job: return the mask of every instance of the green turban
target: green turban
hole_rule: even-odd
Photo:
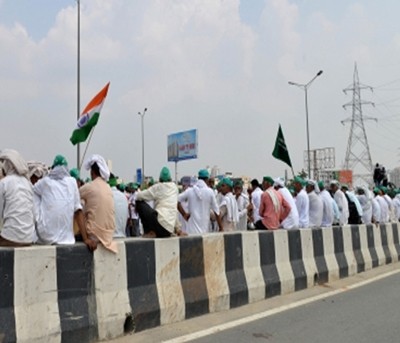
[[[319,181],[318,184],[318,186],[320,189],[321,190],[325,188],[324,182],[323,181]]]
[[[341,185],[341,188],[345,188],[345,189],[349,190],[349,186],[348,185],[344,183],[344,184]]]
[[[67,161],[64,156],[61,155],[57,155],[54,160],[53,163],[52,168],[53,168],[57,166],[66,166],[68,165]]]
[[[376,186],[373,190],[374,193],[379,193],[380,191],[381,190],[377,187]]]
[[[76,180],[80,180],[80,173],[79,169],[75,168],[72,168],[70,171],[70,176],[76,179]]]
[[[229,178],[225,178],[227,177],[223,178],[220,182],[221,185],[226,185],[232,188],[233,187],[233,183],[231,179]]]
[[[113,176],[114,177],[110,177],[108,182],[111,188],[112,187],[116,187],[117,185],[117,177]]]
[[[305,180],[299,176],[295,176],[294,181],[294,183],[298,183],[302,185],[300,186],[305,186],[306,184]]]
[[[264,176],[263,179],[264,182],[267,182],[271,185],[275,184],[274,183],[274,179],[273,181],[272,177],[268,176]]]
[[[124,183],[121,183],[117,185],[117,188],[121,191],[123,192],[123,190],[124,192],[126,187]]]
[[[198,177],[201,178],[209,178],[209,174],[208,170],[204,169],[200,170],[198,173]]]
[[[382,191],[385,195],[388,191],[387,187],[383,186],[382,187],[381,185],[380,190],[382,190]]]
[[[237,180],[236,182],[235,180],[234,187],[243,187],[243,181],[241,180]]]
[[[172,180],[171,177],[171,175],[169,169],[167,167],[163,167],[160,173],[160,177],[159,178],[161,182],[168,182]]]

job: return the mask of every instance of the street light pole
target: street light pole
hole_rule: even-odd
[[[141,128],[142,146],[142,185],[143,185],[145,181],[144,166],[144,117],[147,110],[147,108],[144,108],[143,112],[138,112],[138,114],[141,118]]]
[[[314,80],[324,72],[321,69],[309,82],[305,84],[301,84],[289,81],[289,85],[293,85],[298,87],[304,90],[305,94],[305,102],[306,120],[306,124],[307,144],[307,157],[308,161],[307,162],[308,176],[310,179],[311,175],[311,168],[310,143],[309,124],[308,103],[308,89]]]

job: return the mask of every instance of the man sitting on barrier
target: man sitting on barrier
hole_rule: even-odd
[[[0,216],[3,222],[3,227],[0,236],[0,246],[9,246],[18,247],[31,245],[34,233],[34,214],[33,193],[31,184],[28,178],[28,168],[27,164],[20,154],[16,151],[11,149],[5,149],[0,152],[0,168],[4,177],[0,181]]]
[[[84,213],[86,221],[86,230],[81,231],[84,241],[91,249],[95,249],[98,242],[102,243],[105,248],[115,253],[117,252],[117,245],[113,240],[113,236],[115,228],[115,216],[114,203],[112,191],[107,182],[110,176],[110,172],[106,163],[103,157],[95,154],[90,157],[84,164],[86,170],[90,170],[92,182],[87,183],[79,189],[81,198],[84,203]],[[90,239],[93,245],[88,245]]]
[[[76,181],[69,173],[67,160],[61,155],[57,155],[54,160],[51,170],[48,175],[37,181],[33,187],[35,196],[36,230],[38,244],[75,244],[75,239],[73,229],[73,219],[76,218],[78,224],[83,225],[83,218],[78,219],[78,217],[83,215],[81,206],[79,193]],[[80,231],[85,229],[81,226]]]
[[[163,167],[160,173],[159,182],[147,189],[138,193],[136,199],[136,209],[142,223],[144,233],[142,237],[147,238],[152,238],[161,237],[159,238],[169,237],[174,233],[178,223],[178,211],[177,207],[178,199],[178,189],[175,183],[172,181],[169,169],[167,167]],[[150,200],[154,200],[155,208],[152,208],[145,202]],[[176,231],[178,235],[182,234],[182,230],[178,229]]]

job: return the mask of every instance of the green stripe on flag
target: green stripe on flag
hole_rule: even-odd
[[[89,120],[86,125],[81,128],[78,128],[74,130],[70,139],[71,143],[74,145],[86,141],[92,129],[97,123],[98,122],[100,113],[96,112],[92,116]]]

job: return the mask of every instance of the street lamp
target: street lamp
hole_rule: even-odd
[[[143,112],[138,112],[138,114],[141,118],[141,128],[142,146],[142,185],[143,185],[145,181],[144,166],[144,117],[147,110],[147,108],[144,108]]]
[[[305,93],[305,100],[306,120],[306,126],[307,140],[307,144],[308,170],[308,176],[310,179],[311,175],[311,168],[310,163],[311,165],[310,150],[310,144],[309,129],[308,108],[308,89],[314,80],[324,72],[321,69],[309,82],[305,84],[301,84],[289,81],[289,85],[297,86],[298,87],[303,89]]]

